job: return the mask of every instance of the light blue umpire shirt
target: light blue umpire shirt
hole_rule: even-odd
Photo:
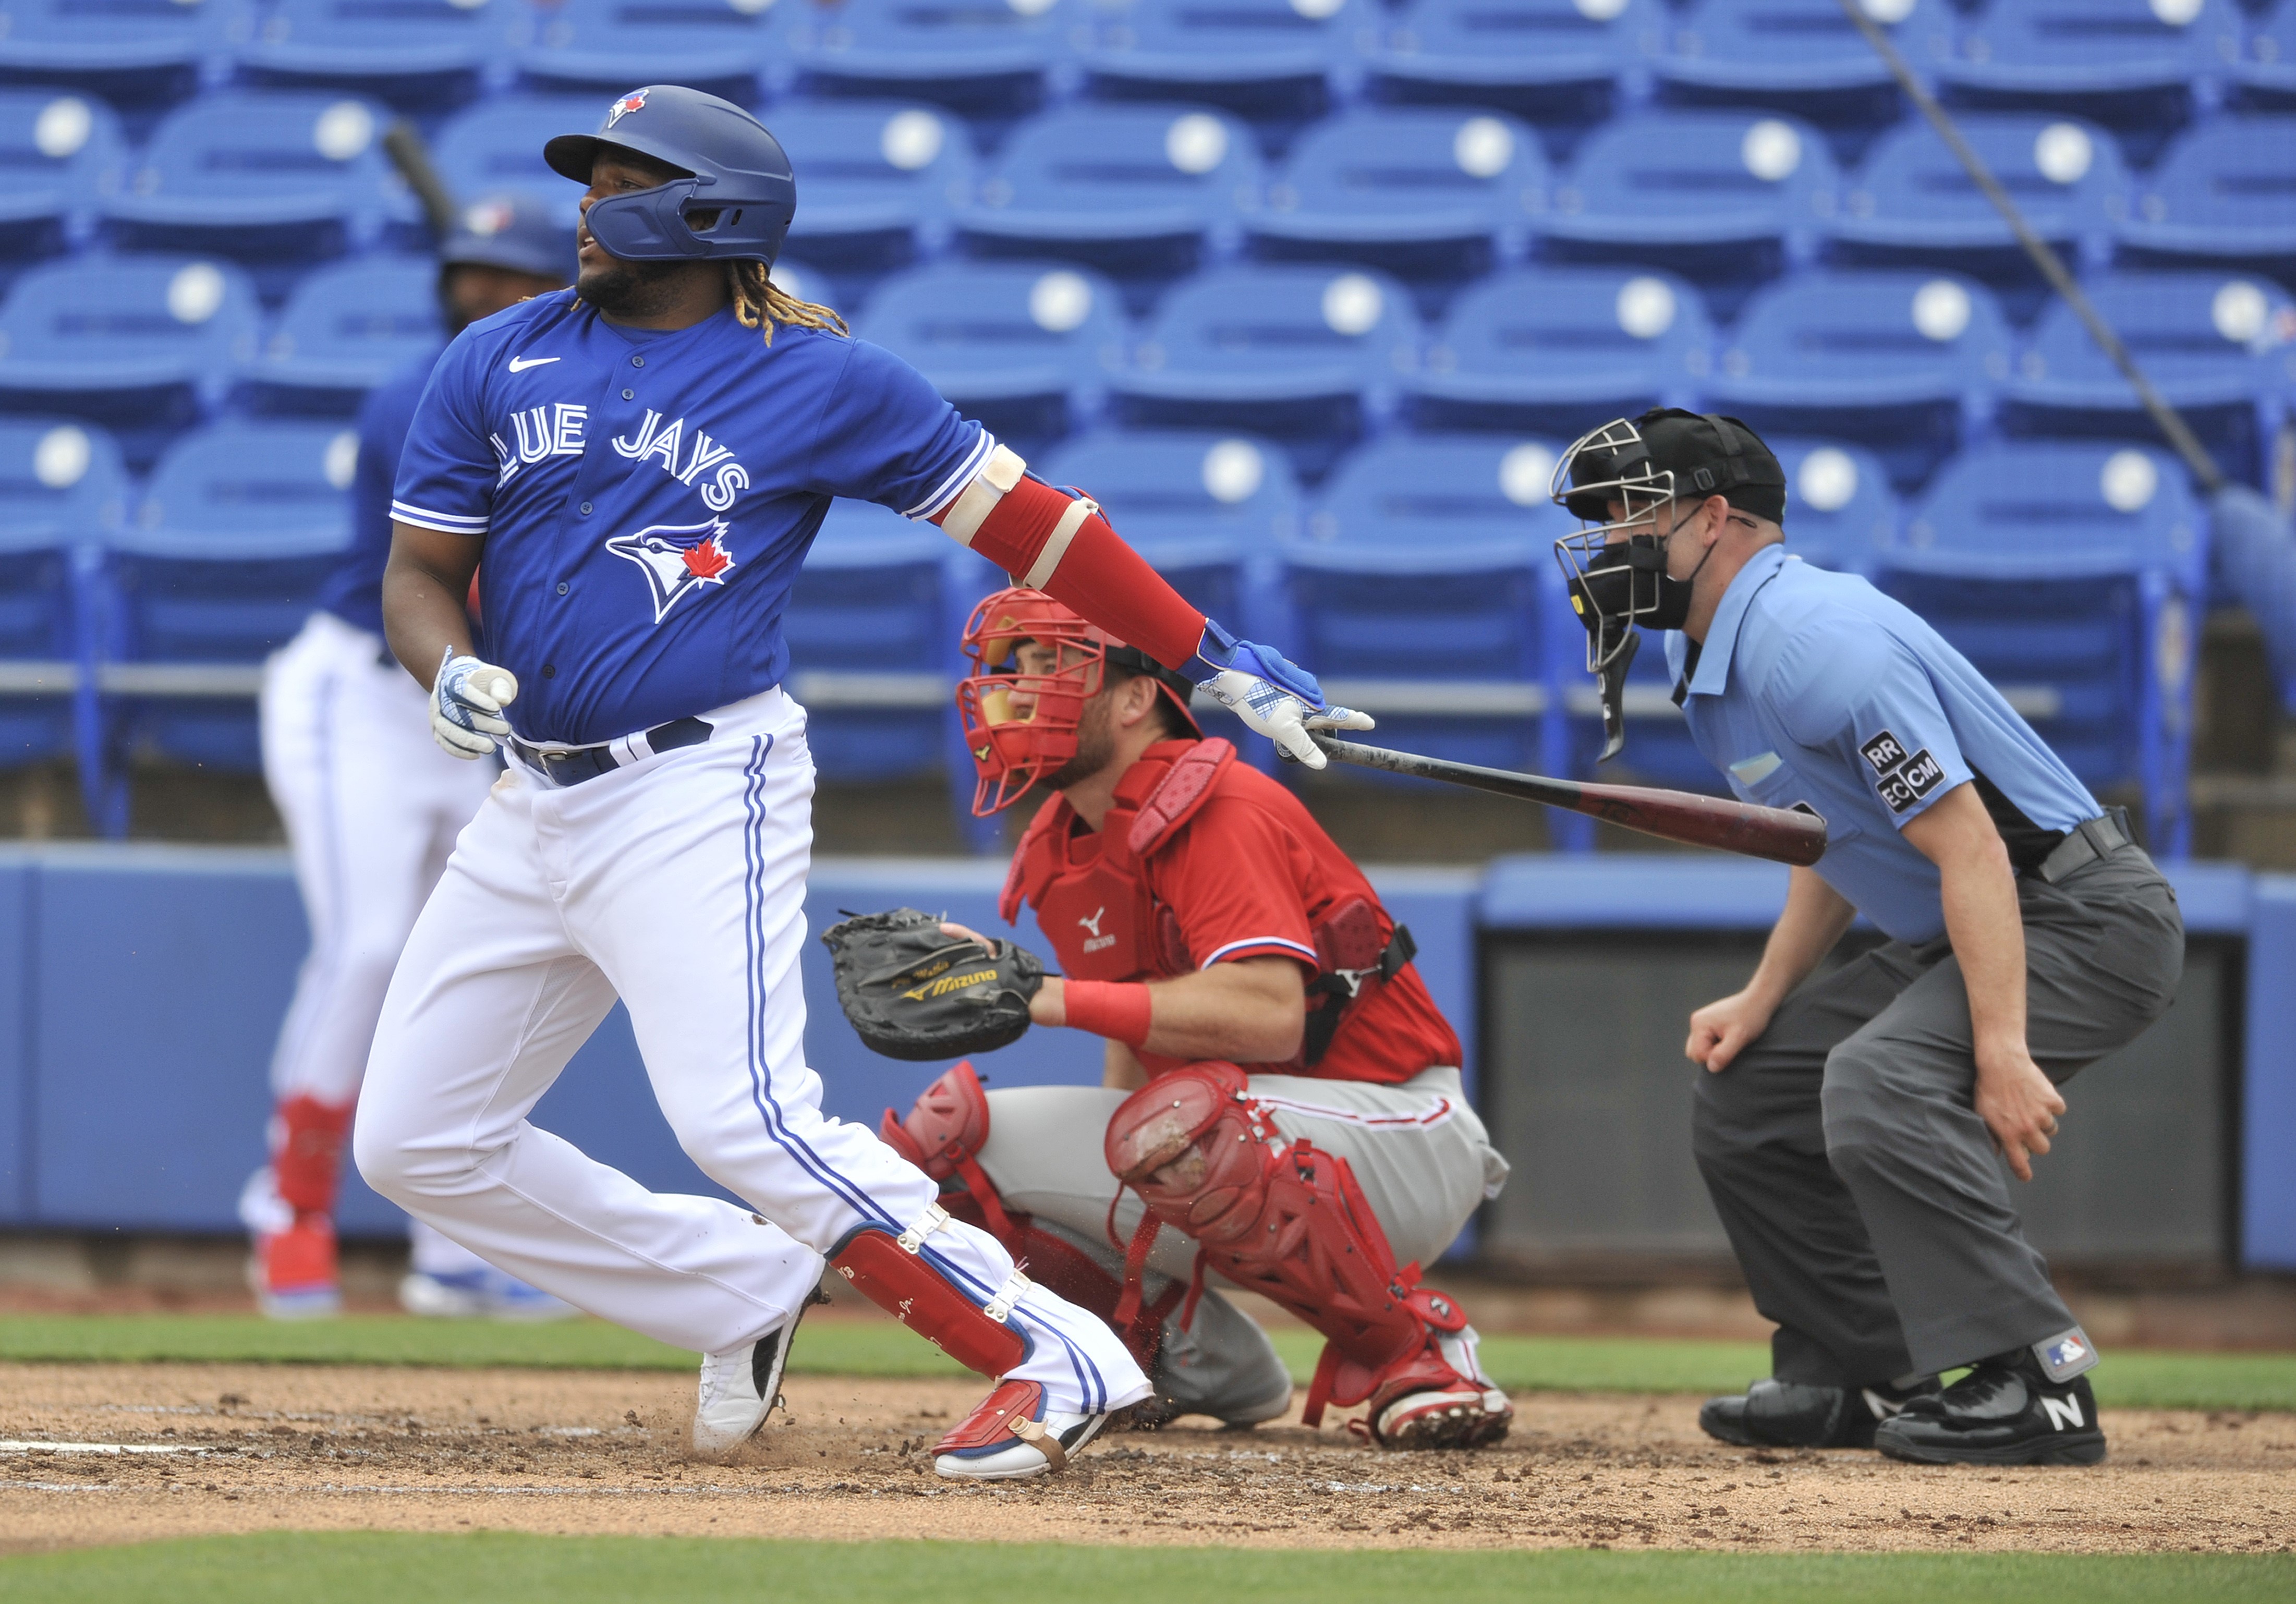
[[[1677,631],[1666,635],[1667,661],[1696,746],[1745,802],[1815,811],[1828,822],[1828,848],[1815,871],[1891,938],[1919,944],[1945,934],[1938,869],[1899,834],[1906,823],[1959,784],[1978,780],[1998,823],[2025,824],[2062,833],[2103,812],[2085,787],[1973,667],[1918,616],[1860,577],[1817,569],[1774,544],[1754,555],[1728,585],[1702,647]]]

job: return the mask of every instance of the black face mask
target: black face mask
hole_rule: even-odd
[[[1589,630],[1622,628],[1629,622],[1657,630],[1679,630],[1687,620],[1696,577],[1713,552],[1710,545],[1690,577],[1677,579],[1666,572],[1666,537],[1638,534],[1607,546],[1587,561],[1586,572],[1569,580],[1583,622]]]

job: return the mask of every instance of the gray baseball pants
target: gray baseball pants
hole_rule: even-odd
[[[1720,1074],[1696,1073],[1693,1139],[1698,1163],[1761,1314],[1775,1322],[1773,1371],[1781,1380],[1851,1387],[1943,1370],[2058,1336],[2076,1324],[2021,1229],[2007,1170],[1973,1106],[1973,1035],[1961,969],[1946,938],[1916,946],[1894,941],[1806,983],[1785,1000],[1764,1033]],[[2018,888],[2027,945],[2029,1050],[2056,1084],[2128,1043],[2169,1008],[2183,970],[2183,928],[2174,893],[2143,850],[2129,845],[2050,884],[2029,874]],[[2069,1109],[2062,1141],[2079,1141],[2078,1105]]]
[[[1508,1170],[1464,1095],[1458,1069],[1438,1067],[1395,1085],[1278,1075],[1251,1075],[1248,1086],[1287,1140],[1308,1139],[1323,1152],[1347,1159],[1398,1262],[1432,1264],[1481,1202],[1502,1188]],[[1120,1189],[1104,1159],[1106,1126],[1130,1093],[1100,1087],[1036,1086],[989,1091],[989,1133],[977,1158],[1005,1204],[1075,1244],[1120,1280],[1127,1244],[1145,1210],[1136,1192]],[[1168,1318],[1154,1379],[1160,1394],[1182,1409],[1237,1422],[1271,1418],[1290,1406],[1291,1374],[1259,1326],[1212,1289],[1223,1281],[1215,1273],[1188,1328]],[[1161,1228],[1148,1256],[1144,1294],[1152,1302],[1192,1273],[1197,1247],[1182,1232]]]

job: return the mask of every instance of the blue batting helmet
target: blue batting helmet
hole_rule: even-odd
[[[591,233],[607,252],[627,261],[751,259],[769,264],[777,257],[794,212],[794,173],[779,143],[752,115],[729,102],[682,86],[641,87],[611,102],[595,134],[558,135],[545,143],[545,159],[554,171],[586,184],[601,151],[619,149],[636,152],[688,174],[652,190],[594,201],[585,217]],[[715,217],[696,227],[693,215],[715,212]]]
[[[534,196],[504,192],[472,201],[461,209],[453,229],[439,250],[441,268],[461,266],[491,266],[568,282],[573,278],[576,266],[572,231],[550,217],[547,209]]]

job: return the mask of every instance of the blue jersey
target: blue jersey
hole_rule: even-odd
[[[319,591],[318,607],[356,627],[382,634],[381,584],[391,542],[391,507],[398,462],[420,399],[444,346],[398,370],[368,395],[357,421],[358,446],[351,507],[352,543]]]
[[[471,326],[447,348],[422,397],[400,464],[391,515],[407,524],[485,539],[480,587],[488,659],[517,675],[521,692],[508,712],[518,735],[530,741],[599,742],[734,701],[779,684],[789,663],[780,622],[800,564],[833,496],[869,500],[918,519],[940,512],[988,460],[994,439],[957,413],[915,370],[881,348],[823,331],[777,325],[771,344],[726,310],[686,330],[656,332],[610,324],[569,291],[532,299]]]
[[[1924,620],[1861,578],[1814,569],[1775,544],[1758,552],[1731,581],[1693,664],[1688,637],[1669,634],[1666,651],[1695,743],[1742,799],[1778,807],[1807,806],[1826,818],[1829,846],[1815,870],[1889,936],[1918,944],[1945,933],[1938,869],[1898,832],[1947,792],[1975,780],[2004,834],[2063,832],[2102,811],[2088,791],[1993,687]]]

